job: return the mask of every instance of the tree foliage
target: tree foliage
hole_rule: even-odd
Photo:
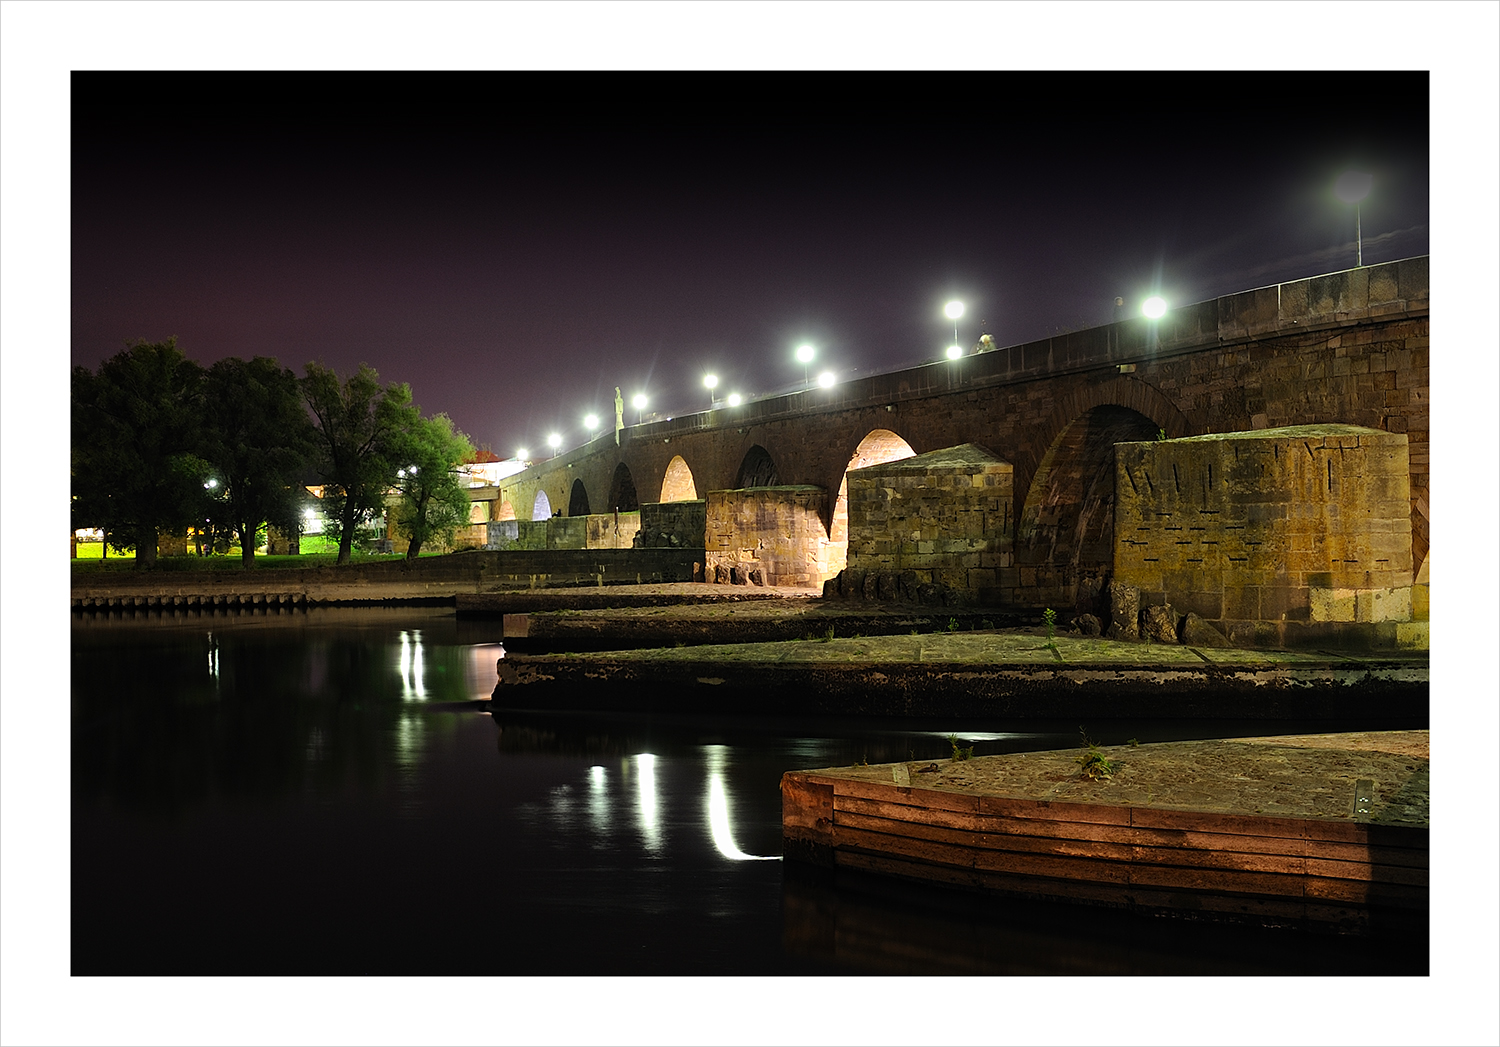
[[[177,348],[175,337],[162,342],[133,341],[123,352],[102,363],[97,374],[78,366],[72,374],[71,460],[73,528],[96,527],[104,530],[105,540],[119,551],[134,546],[138,565],[145,567],[155,564],[159,532],[184,528],[202,516],[207,465],[201,456],[203,371]]]
[[[398,449],[405,464],[398,469],[397,484],[399,499],[396,509],[396,533],[409,538],[406,559],[415,559],[426,542],[449,542],[459,528],[468,523],[470,507],[467,484],[457,467],[472,458],[475,452],[467,436],[455,428],[447,414],[441,413],[429,419],[418,419]]]
[[[208,370],[203,388],[206,413],[204,454],[219,485],[216,490],[222,505],[222,517],[238,534],[243,562],[248,566],[252,562],[261,526],[267,523],[289,533],[298,527],[303,491],[298,479],[314,449],[313,432],[295,375],[269,358],[257,357],[249,361],[236,358],[221,359]]]
[[[420,418],[420,412],[411,402],[410,387],[404,383],[391,383],[382,387],[377,373],[366,364],[344,381],[333,370],[312,362],[302,380],[303,397],[312,413],[319,474],[334,491],[325,493],[325,514],[337,513],[330,520],[339,536],[338,564],[348,563],[357,525],[363,517],[382,506],[385,493],[395,483],[400,450]]]

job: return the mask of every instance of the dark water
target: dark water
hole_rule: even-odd
[[[788,769],[947,756],[952,732],[975,744],[976,754],[1074,747],[1076,722],[931,722],[616,714],[484,710],[495,680],[496,623],[458,622],[449,611],[311,611],[251,615],[75,617],[72,635],[72,974],[713,975],[906,973],[947,974],[1364,974],[1426,972],[1426,942],[1393,943],[1217,926],[970,896],[863,877],[824,878],[780,860],[780,776]],[[1137,722],[1087,724],[1095,742],[1422,726],[1384,723]]]

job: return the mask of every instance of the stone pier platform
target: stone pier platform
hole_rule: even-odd
[[[1086,749],[796,771],[782,779],[784,855],[792,861],[1008,894],[1198,918],[1364,933],[1419,933],[1426,927],[1428,908],[1429,755],[1427,730],[1173,742],[1097,749],[1112,766],[1108,779],[1081,775]]]

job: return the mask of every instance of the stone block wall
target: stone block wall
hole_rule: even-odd
[[[998,604],[1014,602],[1019,579],[1014,559],[1013,466],[981,446],[965,444],[848,472],[849,545],[844,588],[859,590],[840,594],[927,600],[933,602]]]
[[[641,515],[639,511],[604,514],[592,514],[586,517],[586,547],[590,549],[601,549],[632,548],[641,524]]]
[[[636,548],[703,548],[705,544],[706,499],[641,504],[640,521],[633,543]]]
[[[1413,582],[1408,447],[1405,434],[1329,423],[1117,445],[1114,581],[1140,590],[1143,605],[1168,605],[1179,614],[1194,613],[1216,626],[1235,646],[1345,646],[1377,648],[1398,646],[1398,623],[1411,622]]]
[[[827,508],[827,490],[814,486],[751,488],[710,492],[706,500],[706,578],[741,581],[778,586],[818,587],[828,575],[828,534],[822,518]]]
[[[553,517],[545,522],[546,543],[545,548],[550,550],[581,549],[587,548],[588,517],[583,516],[575,517]]]

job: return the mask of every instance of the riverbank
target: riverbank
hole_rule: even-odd
[[[782,782],[785,857],[830,869],[846,869],[1038,898],[1187,916],[1356,932],[1417,932],[1425,928],[1428,908],[1429,742],[1426,730],[1158,743],[788,772]],[[1093,757],[1103,761],[1108,776],[1086,777],[1081,769]]]

